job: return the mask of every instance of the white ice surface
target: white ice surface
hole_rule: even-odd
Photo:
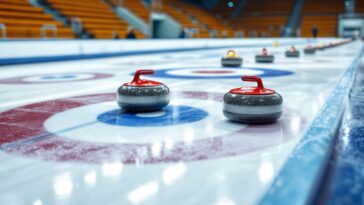
[[[158,204],[162,205],[211,204],[255,204],[268,187],[307,128],[324,103],[335,85],[360,49],[361,43],[354,43],[336,48],[318,52],[313,56],[303,56],[298,59],[289,59],[284,57],[284,52],[288,47],[269,48],[270,52],[276,54],[275,64],[254,64],[254,55],[260,52],[260,48],[240,48],[235,50],[244,60],[243,66],[250,68],[265,68],[294,71],[294,75],[279,77],[268,77],[264,79],[264,85],[279,92],[284,98],[285,111],[294,113],[292,119],[281,122],[282,128],[277,131],[265,133],[258,131],[249,135],[251,144],[277,142],[275,146],[227,157],[225,156],[210,159],[149,164],[123,164],[112,161],[101,163],[89,163],[45,161],[39,158],[13,154],[0,150],[0,204],[4,205],[93,204]],[[211,55],[224,56],[226,49],[156,54],[102,59],[0,67],[0,79],[26,75],[37,75],[63,73],[103,73],[114,74],[114,77],[96,80],[46,84],[0,84],[0,111],[4,111],[28,104],[54,99],[91,94],[115,92],[118,86],[131,80],[130,73],[138,69],[154,69],[198,67],[202,69],[220,65],[220,57],[205,57]],[[153,128],[118,127],[99,123],[59,134],[67,139],[91,142],[124,143],[149,143],[155,145],[180,141],[189,142],[192,146],[195,140],[208,138],[212,136],[225,135],[245,126],[227,122],[222,115],[220,102],[175,98],[172,103],[200,107],[209,112],[209,117],[197,122],[178,126]],[[117,108],[111,101],[78,108],[54,115],[46,121],[45,128],[50,132],[58,132],[78,124],[95,121],[98,113]],[[240,79],[229,79],[197,80],[162,78],[149,76],[145,78],[161,81],[170,87],[173,92],[184,91],[202,91],[224,93],[230,89],[244,85]],[[183,74],[184,70],[175,70],[175,74]],[[159,147],[156,152],[163,152]],[[292,136],[285,136],[288,132]]]

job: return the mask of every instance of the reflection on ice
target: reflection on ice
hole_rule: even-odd
[[[102,165],[102,171],[104,176],[115,176],[120,175],[123,169],[123,164],[119,163],[106,163]]]
[[[214,124],[212,123],[207,123],[205,129],[209,134],[212,134],[214,131]]]
[[[235,204],[231,199],[225,198],[220,198],[216,204],[217,205],[235,205]]]
[[[160,156],[162,148],[162,144],[157,142],[158,143],[154,143],[152,146],[152,154],[155,158],[156,157]]]
[[[165,147],[166,150],[170,150],[173,146],[174,145],[174,141],[169,139],[166,139],[164,143]]]
[[[301,125],[302,127],[302,121],[301,123],[302,118],[298,116],[296,116],[292,118],[290,124],[290,129],[292,130],[292,134],[295,136],[299,134],[299,133],[302,128]]]
[[[154,194],[158,191],[159,187],[158,183],[154,181],[153,181],[145,184],[132,191],[128,194],[128,199],[131,203],[136,204],[137,204]]]
[[[343,132],[342,143],[343,149],[347,149],[346,148],[349,144],[349,142],[350,138],[349,140],[350,127],[344,126],[343,128]]]
[[[269,161],[263,161],[260,166],[259,171],[259,178],[262,183],[266,183],[270,181],[272,178],[274,174],[274,169],[273,164]]]
[[[32,205],[43,205],[43,203],[40,199],[36,199],[36,201],[35,199]]]
[[[317,114],[319,110],[320,106],[318,102],[316,102],[312,104],[312,112],[313,114]]]
[[[140,113],[136,114],[136,116],[141,117],[157,117],[165,115],[165,111],[161,110],[161,111],[148,112]]]
[[[84,177],[84,182],[88,185],[93,186],[96,182],[96,176],[97,178],[96,173],[95,171],[91,171],[87,173]]]
[[[323,94],[324,93],[318,93],[318,100],[320,107],[325,103],[325,98]]]
[[[178,116],[180,115],[178,108],[177,110],[178,107],[176,105],[174,108],[173,106],[172,115],[171,119],[175,119],[179,117]]]
[[[194,139],[194,130],[190,127],[186,127],[185,131],[184,129],[183,138],[185,143],[188,144],[192,143]]]
[[[73,187],[73,183],[70,173],[63,173],[55,177],[53,186],[55,194],[58,196],[63,197],[67,197],[72,193]]]
[[[186,170],[186,165],[185,167],[184,163],[178,163],[178,164],[171,166],[167,168],[163,171],[163,182],[167,185],[171,185],[173,182],[184,174]]]

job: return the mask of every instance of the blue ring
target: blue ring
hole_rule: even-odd
[[[177,75],[173,75],[167,73],[170,71],[180,69],[197,69],[195,70],[201,69],[206,70],[214,68],[219,68],[222,70],[226,69],[226,67],[216,66],[212,66],[204,67],[206,66],[203,66],[199,67],[191,67],[173,68],[169,68],[165,69],[155,70],[154,77],[166,78],[187,79],[235,79],[241,77],[241,75],[221,76],[195,76]],[[236,70],[247,69],[260,71],[264,72],[261,74],[257,76],[261,77],[277,77],[291,75],[295,73],[291,71],[281,70],[262,68],[241,67],[238,68],[229,68],[232,69],[238,69]],[[134,76],[134,73],[130,74]]]
[[[101,114],[97,117],[97,121],[111,125],[121,126],[140,127],[153,127],[168,126],[189,123],[195,122],[203,119],[208,116],[207,112],[201,109],[193,107],[187,106],[168,106],[163,109],[164,113],[163,115],[154,117],[141,117],[137,115],[139,113],[129,113],[125,112],[120,109],[112,110]]]
[[[75,78],[78,76],[74,75],[65,75],[59,76],[49,75],[47,76],[42,76],[41,79],[49,80],[58,79],[66,79]]]
[[[178,60],[195,59],[212,58],[221,58],[222,55],[220,54],[201,54],[197,56],[195,55],[186,55],[180,56],[166,55],[162,56],[162,58],[172,60]]]

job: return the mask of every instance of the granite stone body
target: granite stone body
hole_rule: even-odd
[[[237,67],[242,65],[243,61],[244,60],[240,57],[232,57],[226,58],[228,57],[223,57],[221,60],[221,62],[222,66],[229,67]]]
[[[293,51],[289,50],[285,52],[285,56],[288,57],[299,57],[300,56],[300,52],[296,50]]]
[[[117,92],[118,96],[118,100],[117,101],[119,106],[126,111],[132,112],[147,111],[153,111],[162,109],[169,104],[170,99],[169,92],[169,88],[163,84],[156,86],[126,86],[124,85],[119,88]]]
[[[273,55],[266,55],[262,54],[264,55],[256,55],[255,58],[256,62],[261,63],[273,63],[275,58],[274,57]]]
[[[314,48],[305,48],[304,51],[305,54],[315,54],[316,53],[316,49]]]
[[[241,122],[246,123],[264,123],[276,121],[282,114],[282,109],[283,99],[280,94],[276,93],[267,95],[245,95],[230,93],[226,93],[224,96],[223,114],[229,119],[233,121]]]

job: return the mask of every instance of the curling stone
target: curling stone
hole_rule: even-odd
[[[228,51],[225,57],[222,58],[221,61],[222,66],[227,66],[227,67],[231,66],[238,67],[236,66],[241,66],[243,60],[242,59],[234,50],[228,50]]]
[[[294,46],[291,46],[291,48],[285,52],[286,57],[298,57],[300,56],[300,52],[297,50],[296,49]]]
[[[279,94],[273,90],[264,88],[261,78],[254,76],[243,76],[242,79],[244,81],[256,82],[258,87],[242,87],[233,89],[224,95],[223,114],[229,119],[233,121],[252,124],[257,123],[264,123],[273,122],[277,120],[282,114],[282,108],[283,100],[280,94]]]
[[[133,82],[126,83],[119,87],[117,91],[117,102],[120,108],[126,111],[131,112],[141,112],[154,111],[162,109],[169,104],[170,99],[169,92],[169,88],[165,85],[159,82],[150,80],[144,80],[140,79],[140,75],[148,75],[155,74],[153,70],[137,70],[132,81]]]
[[[304,49],[304,53],[307,54],[315,54],[316,50],[315,48],[310,45],[309,45],[305,48]]]
[[[337,45],[333,42],[330,42],[328,46],[328,48],[333,48]]]
[[[255,59],[257,63],[272,63],[274,61],[274,57],[273,55],[269,55],[267,50],[268,49],[264,48],[263,47],[262,54],[259,54],[255,56]]]
[[[279,47],[280,45],[281,44],[277,41],[273,42],[272,46],[273,44],[273,47]]]
[[[323,44],[321,44],[315,47],[317,48],[315,49],[320,50],[325,50],[326,48],[327,47]]]

